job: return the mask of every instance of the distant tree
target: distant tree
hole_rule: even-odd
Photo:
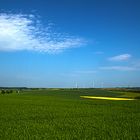
[[[135,99],[140,99],[140,96],[136,96],[138,97],[135,97]]]
[[[10,93],[9,90],[4,91],[8,94]]]
[[[13,90],[9,90],[9,93],[13,93]]]
[[[5,90],[2,89],[1,92],[1,94],[5,94]]]
[[[0,92],[2,94],[8,94],[13,92],[13,90],[6,90],[2,89]]]
[[[16,89],[16,93],[19,93],[21,91],[17,90]]]

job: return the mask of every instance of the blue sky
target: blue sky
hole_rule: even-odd
[[[75,87],[76,82],[79,87],[92,87],[94,82],[94,87],[138,86],[140,86],[140,25],[140,0],[33,0],[0,0],[0,86],[16,86],[39,87]]]

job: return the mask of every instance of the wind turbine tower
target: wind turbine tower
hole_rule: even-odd
[[[104,83],[102,81],[101,83],[101,88],[105,87],[104,86]]]
[[[78,85],[76,81],[76,88],[78,88]]]
[[[93,80],[92,84],[92,88],[95,88],[95,82]]]

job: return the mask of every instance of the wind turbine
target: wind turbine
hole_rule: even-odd
[[[101,82],[101,88],[103,88],[104,84],[105,83]]]
[[[95,88],[95,82],[93,80],[92,84],[92,88]]]
[[[78,88],[78,85],[76,81],[76,88]]]

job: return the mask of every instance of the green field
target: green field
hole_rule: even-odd
[[[95,89],[46,89],[42,90],[26,90],[19,93],[21,94],[16,93],[8,94],[0,94],[0,139],[3,140],[61,140],[140,140],[140,100],[126,101],[97,100],[89,99],[83,99],[79,96],[86,95],[100,96],[117,97],[126,97],[133,98],[140,95],[139,93],[111,91]]]

